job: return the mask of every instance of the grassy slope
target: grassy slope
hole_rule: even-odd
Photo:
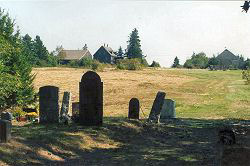
[[[0,165],[4,164],[17,165],[81,165],[175,165],[214,165],[216,161],[216,156],[218,152],[216,149],[217,134],[217,129],[223,125],[232,123],[242,119],[249,120],[250,102],[250,87],[245,85],[240,76],[240,71],[220,71],[192,70],[146,70],[142,71],[108,71],[99,73],[104,83],[104,113],[105,111],[104,124],[102,127],[83,127],[74,125],[68,126],[28,124],[20,124],[14,123],[11,143],[0,145]],[[178,120],[163,124],[158,125],[148,124],[143,120],[139,121],[131,121],[126,119],[129,99],[137,96],[140,100],[143,112],[141,115],[142,119],[148,115],[155,96],[158,90],[162,90],[167,92],[167,96],[176,100],[177,104],[176,108]],[[59,86],[62,90],[69,90],[76,96],[74,100],[78,99],[78,83],[82,74],[82,70],[78,69],[35,69],[37,76],[35,83],[36,89],[41,86],[49,84]],[[227,121],[228,118],[233,119],[233,121]]]

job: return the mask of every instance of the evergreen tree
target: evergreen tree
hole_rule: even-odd
[[[41,63],[46,63],[48,59],[49,53],[47,49],[44,45],[40,37],[40,36],[37,35],[35,38],[34,43],[34,49],[36,54],[40,60],[40,61],[42,60],[43,62]]]
[[[122,58],[124,55],[124,53],[121,46],[120,46],[118,50],[117,57]]]
[[[140,41],[138,33],[138,30],[135,28],[130,35],[129,38],[127,49],[127,53],[126,53],[129,59],[130,58],[142,58],[142,53]]]
[[[27,34],[23,37],[22,36],[23,53],[24,54],[26,55],[28,60],[31,63],[29,64],[36,65],[38,63],[39,59],[35,52],[34,46],[34,42],[31,37]]]
[[[19,30],[15,30],[15,22],[10,18],[8,12],[7,14],[2,10],[0,8],[0,86],[1,84],[0,91],[0,110],[11,107],[17,105],[24,105],[32,103],[34,98],[34,89],[32,84],[34,77],[31,73],[32,68],[27,59],[27,55],[24,54],[23,47],[19,33]]]
[[[180,66],[178,57],[176,56],[174,60],[174,62],[172,66],[172,68],[178,68],[176,67]]]

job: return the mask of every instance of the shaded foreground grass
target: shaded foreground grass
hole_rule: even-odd
[[[5,144],[1,144],[0,151],[0,164],[19,165],[217,165],[219,152],[217,148],[217,133],[218,129],[224,126],[234,126],[234,128],[247,130],[249,127],[250,121],[226,120],[209,120],[187,119],[178,119],[170,121],[165,124],[149,124],[142,120],[128,120],[124,118],[115,117],[115,118],[105,117],[103,127],[83,127],[72,124],[71,126],[50,125],[28,124],[21,126],[14,125],[13,130],[13,138],[10,143]],[[239,141],[240,134],[237,138]]]

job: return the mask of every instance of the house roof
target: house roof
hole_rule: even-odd
[[[105,48],[104,49],[112,56],[116,57],[118,55],[116,55],[111,47],[103,46],[101,46]]]
[[[236,57],[234,54],[227,49],[225,49],[222,53],[217,56],[219,58],[226,58],[235,59]]]
[[[87,52],[89,52],[87,49],[85,50],[63,50],[60,52],[61,56],[61,59],[68,60],[79,60],[84,56],[85,56]]]

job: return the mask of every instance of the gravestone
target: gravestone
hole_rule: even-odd
[[[79,123],[83,125],[102,125],[103,119],[103,82],[101,82],[101,80],[100,76],[96,73],[92,71],[88,71],[83,75],[80,83],[79,84],[80,88],[78,89],[80,90],[79,97],[80,104],[79,113]]]
[[[40,123],[58,123],[59,121],[59,106],[58,101],[59,97],[59,88],[54,86],[44,86],[39,89],[39,113]]]
[[[12,115],[11,113],[7,112],[2,112],[1,115],[1,119],[4,120],[12,121],[13,116]]]
[[[0,141],[1,143],[5,143],[9,141],[11,138],[11,129],[12,125],[10,121],[6,120],[0,120]]]
[[[60,116],[64,115],[62,114],[68,114],[66,115],[72,116],[71,103],[71,93],[69,92],[64,92],[62,104]]]
[[[140,107],[139,100],[136,98],[132,98],[129,102],[129,109],[128,118],[131,119],[139,119],[139,115]]]
[[[160,120],[163,120],[172,118],[176,118],[175,105],[176,105],[174,100],[170,99],[164,99],[164,103],[161,110],[160,116]]]
[[[72,120],[71,119],[70,117],[72,116],[71,103],[71,93],[69,92],[64,92],[62,104],[60,115],[60,122],[68,124],[66,123],[68,123]]]
[[[154,100],[152,108],[150,113],[148,121],[149,120],[150,122],[154,122],[158,123],[159,122],[160,114],[164,101],[164,99],[166,95],[166,93],[165,92],[161,92],[159,91],[156,96],[155,100]]]
[[[72,105],[72,116],[76,116],[79,115],[79,102],[73,102]]]

